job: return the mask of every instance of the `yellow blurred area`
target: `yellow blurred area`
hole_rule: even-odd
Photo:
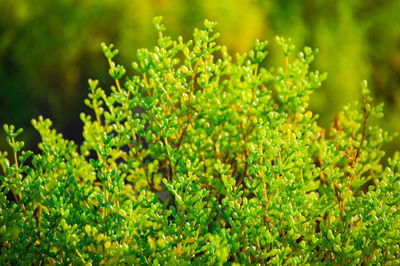
[[[321,114],[320,123],[326,126],[331,123],[333,115],[341,110],[342,106],[360,98],[360,84],[365,78],[374,92],[378,102],[384,101],[386,106],[385,119],[381,121],[381,126],[390,131],[400,131],[400,9],[400,0],[375,1],[369,0],[316,0],[294,1],[268,0],[264,1],[248,0],[191,1],[177,0],[57,0],[22,0],[16,1],[0,0],[0,78],[2,83],[0,89],[0,123],[9,123],[27,129],[24,138],[32,141],[28,147],[34,146],[35,134],[29,124],[31,118],[43,114],[53,120],[56,128],[68,138],[80,141],[81,123],[79,119],[79,112],[89,112],[82,102],[87,93],[87,78],[99,79],[105,88],[110,84],[106,62],[101,52],[100,42],[113,43],[121,51],[116,60],[126,66],[129,73],[133,73],[129,63],[135,58],[137,49],[143,47],[151,48],[155,45],[156,35],[151,22],[154,16],[163,16],[168,33],[175,37],[181,35],[187,40],[191,35],[194,27],[202,27],[205,18],[218,22],[217,31],[221,33],[219,43],[225,45],[233,55],[237,52],[243,53],[251,48],[257,38],[270,41],[270,55],[267,59],[266,66],[280,66],[282,57],[273,40],[275,35],[291,37],[299,52],[306,45],[320,50],[312,67],[328,74],[328,78],[311,98],[311,111]],[[396,139],[395,144],[388,148],[389,152],[400,147],[400,141]]]

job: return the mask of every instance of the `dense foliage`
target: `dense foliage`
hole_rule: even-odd
[[[219,34],[213,33],[214,23],[205,21],[203,30],[194,29],[193,39],[185,42],[181,36],[174,40],[165,34],[165,28],[158,16],[153,22],[158,32],[157,47],[137,50],[137,61],[133,62],[134,74],[128,77],[125,68],[114,61],[118,51],[103,43],[102,47],[109,64],[109,73],[115,84],[106,90],[100,89],[98,80],[89,80],[89,95],[85,102],[93,111],[94,115],[80,114],[84,124],[82,145],[77,145],[52,129],[50,120],[40,117],[32,123],[41,136],[40,154],[22,150],[24,143],[16,139],[22,130],[4,124],[12,160],[4,152],[0,153],[0,163],[4,173],[0,178],[0,239],[1,245],[0,260],[2,264],[137,264],[223,264],[228,263],[251,264],[311,264],[327,262],[338,264],[400,264],[400,179],[398,154],[389,160],[386,168],[382,166],[382,146],[393,138],[371,122],[382,117],[382,105],[374,105],[365,81],[362,86],[362,102],[347,106],[336,117],[331,127],[325,130],[317,124],[317,116],[309,110],[308,102],[311,93],[321,85],[326,75],[308,69],[317,52],[307,47],[297,54],[289,39],[276,38],[283,51],[283,66],[267,69],[260,65],[267,56],[267,42],[256,41],[252,51],[232,57],[224,46],[216,45]]]

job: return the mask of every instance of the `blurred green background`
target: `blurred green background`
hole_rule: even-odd
[[[31,150],[35,148],[38,138],[29,121],[41,114],[53,120],[54,127],[67,138],[80,142],[82,124],[79,118],[79,112],[91,112],[83,103],[87,90],[87,79],[100,79],[104,89],[111,83],[106,62],[100,48],[100,42],[113,43],[121,51],[116,60],[127,67],[129,73],[131,60],[135,58],[137,48],[146,47],[151,48],[155,43],[156,36],[151,21],[154,16],[162,15],[171,36],[181,35],[186,39],[190,38],[194,27],[201,27],[204,19],[218,21],[217,31],[221,32],[220,43],[226,45],[231,53],[244,52],[251,48],[256,38],[270,41],[268,64],[281,64],[281,58],[273,40],[274,36],[278,35],[291,38],[298,49],[309,46],[320,51],[312,67],[328,74],[328,78],[312,97],[311,108],[321,114],[320,123],[326,127],[331,123],[333,115],[339,111],[343,105],[360,98],[360,81],[367,79],[378,102],[385,102],[385,116],[380,125],[390,131],[400,131],[400,0],[394,0],[266,0],[262,1],[240,0],[146,0],[0,0],[0,124],[9,123],[25,129],[24,139]],[[393,144],[386,148],[389,154],[395,149],[400,149],[400,142],[398,137]],[[4,149],[5,142],[2,134],[0,144],[0,149]]]

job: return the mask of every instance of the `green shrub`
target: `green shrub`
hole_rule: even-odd
[[[399,154],[389,159],[387,168],[381,164],[384,153],[380,148],[393,138],[370,121],[382,117],[382,105],[374,106],[365,81],[362,86],[362,102],[346,106],[327,130],[317,125],[318,116],[308,110],[308,99],[326,76],[308,69],[317,52],[307,47],[296,55],[289,39],[277,38],[285,58],[282,66],[268,70],[258,65],[267,57],[266,42],[256,41],[254,49],[233,59],[226,48],[215,43],[218,35],[213,33],[214,23],[205,20],[204,30],[195,29],[192,40],[185,42],[180,36],[176,41],[164,34],[165,29],[159,17],[153,21],[159,36],[155,50],[139,49],[132,65],[136,73],[128,78],[124,67],[113,62],[117,50],[103,44],[102,48],[110,66],[109,73],[116,84],[106,91],[98,87],[98,80],[89,80],[89,97],[84,101],[94,112],[94,116],[82,114],[84,143],[79,147],[52,129],[50,120],[40,117],[32,123],[41,136],[40,154],[22,150],[23,143],[15,138],[23,131],[7,125],[3,125],[12,151],[9,159],[6,152],[0,153],[0,163],[2,167],[0,208],[0,263],[5,264],[202,264],[309,264],[322,263],[347,264],[400,264],[400,193]]]

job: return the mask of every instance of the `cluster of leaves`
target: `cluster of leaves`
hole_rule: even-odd
[[[260,66],[267,55],[266,42],[256,41],[254,49],[233,59],[225,47],[215,44],[219,34],[213,32],[215,23],[205,21],[203,30],[194,29],[193,40],[185,42],[179,36],[176,41],[164,34],[165,28],[159,17],[153,20],[158,36],[157,46],[153,50],[141,49],[137,51],[137,61],[132,63],[135,74],[127,78],[125,68],[113,62],[118,51],[103,43],[102,48],[110,66],[109,73],[115,83],[108,91],[100,88],[97,80],[89,80],[89,96],[84,102],[94,111],[94,115],[82,114],[84,143],[79,147],[51,129],[51,121],[40,117],[32,123],[41,136],[40,154],[22,151],[23,143],[15,139],[22,132],[11,126],[4,126],[12,152],[9,158],[6,152],[0,153],[0,163],[4,174],[0,178],[0,241],[1,245],[0,260],[1,264],[113,264],[117,263],[138,264],[289,264],[330,262],[336,264],[400,263],[400,192],[399,155],[391,159],[385,169],[381,163],[384,153],[380,148],[393,138],[369,122],[382,116],[382,105],[374,106],[365,82],[362,87],[362,102],[347,106],[336,118],[328,130],[319,127],[316,121],[318,117],[308,110],[308,98],[326,76],[308,69],[317,52],[307,47],[296,55],[290,40],[276,38],[283,50],[285,60],[280,68],[266,69]]]

